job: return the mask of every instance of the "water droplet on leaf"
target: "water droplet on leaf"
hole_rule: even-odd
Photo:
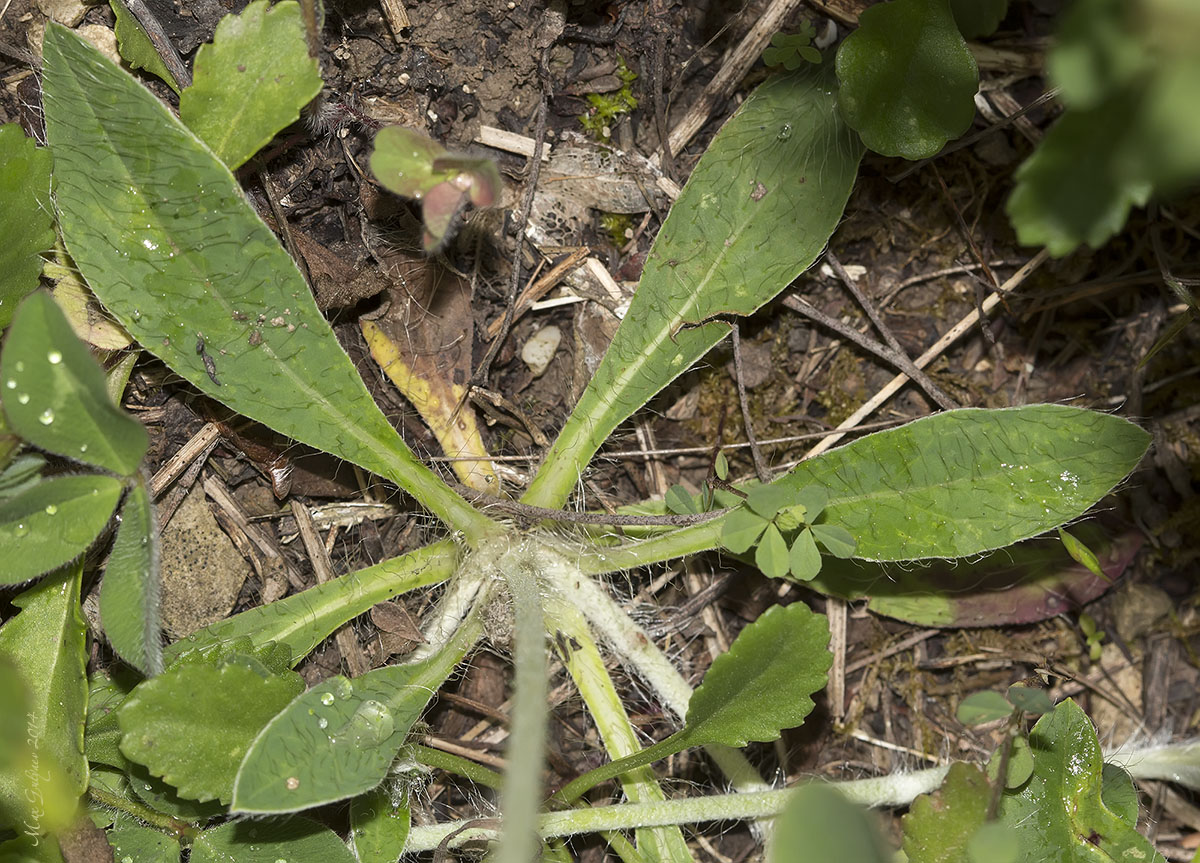
[[[30,400],[30,396],[26,393],[22,393],[17,396],[18,402],[23,405],[28,403]]]
[[[58,507],[53,504],[48,504],[44,510],[47,515],[51,516],[55,515],[58,511]]]
[[[39,415],[38,419],[41,424],[49,426],[54,422],[54,412],[50,409],[46,409]]]
[[[328,706],[333,704],[335,700],[335,696],[331,693],[327,692],[321,696],[321,700],[322,704]]]
[[[62,360],[62,356],[61,352],[57,351],[52,351],[48,353],[47,358],[50,364],[54,365],[59,364]]]
[[[17,385],[17,381],[14,379],[9,379],[6,383],[6,387],[9,389],[15,389]]]

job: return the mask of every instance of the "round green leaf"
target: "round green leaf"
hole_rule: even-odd
[[[1005,771],[1004,788],[1017,788],[1028,780],[1033,770],[1033,757],[1027,738],[1023,736],[1017,736],[1011,742],[1011,746]],[[988,778],[993,783],[997,781],[1002,754],[1002,750],[997,750],[989,760],[986,770]]]
[[[291,701],[304,684],[300,676],[292,673],[264,677],[256,663],[241,663],[236,658],[217,667],[210,664],[181,664],[139,685],[117,712],[122,734],[120,752],[177,788],[181,795],[203,802],[214,799],[230,802],[235,775],[244,755],[259,730]]]
[[[769,863],[798,863],[802,861],[841,861],[857,863],[890,863],[894,857],[868,810],[849,801],[835,789],[812,782],[797,789],[776,821],[774,834],[767,859]]]
[[[62,311],[48,294],[36,291],[23,302],[14,317],[0,357],[0,397],[11,428],[28,441],[45,450],[125,476],[135,473],[148,446],[148,435],[140,423],[114,405],[107,392],[105,374],[84,344],[78,339]]]
[[[180,117],[202,139],[231,170],[242,165],[282,129],[299,119],[300,109],[319,93],[323,84],[316,60],[309,55],[305,27],[299,4],[289,0],[271,6],[268,0],[255,0],[238,15],[228,15],[219,22],[212,43],[201,46],[194,61],[194,84],[183,91],[180,100]]]
[[[1007,700],[1014,706],[1019,708],[1028,713],[1039,714],[1047,713],[1054,709],[1054,703],[1049,694],[1045,689],[1035,686],[1029,686],[1022,683],[1016,683],[1009,687],[1007,693]]]
[[[34,578],[79,557],[93,542],[109,521],[123,490],[123,482],[112,477],[96,475],[55,476],[0,504],[0,548],[9,550],[0,573],[0,584],[14,584]]]
[[[747,507],[765,518],[773,518],[780,510],[796,503],[794,491],[782,488],[773,484],[755,486],[749,490],[746,502]]]
[[[966,843],[986,821],[987,808],[993,792],[986,776],[977,765],[957,761],[951,765],[940,787],[932,793],[918,796],[902,820],[903,848],[908,860],[918,863],[966,863],[963,853]]]
[[[281,861],[335,863],[356,863],[354,856],[332,830],[309,819],[295,816],[262,820],[234,821],[201,833],[193,842],[190,859],[191,863],[277,863]]]
[[[1119,809],[1115,812],[1104,798],[1105,784],[1101,749],[1092,722],[1070,698],[1040,719],[1030,733],[1030,747],[1034,762],[1033,774],[1018,792],[1008,792],[1001,797],[1000,820],[1018,833],[1026,860],[1134,860],[1160,862],[1165,860],[1124,816],[1128,813],[1124,801],[1113,800]]]
[[[964,39],[974,39],[993,34],[1007,13],[1008,0],[950,0],[955,22]]]
[[[740,747],[751,741],[765,742],[777,739],[782,729],[799,726],[814,707],[811,695],[824,687],[833,658],[828,649],[829,635],[827,619],[799,602],[770,608],[738,635],[728,652],[717,657],[689,702],[684,733],[692,745],[716,743]]]
[[[974,96],[978,88],[978,67],[957,28],[947,0],[894,0],[867,8],[859,17],[859,29],[845,39],[836,56],[836,68],[841,87],[838,104],[848,125],[858,131],[867,147],[881,154],[915,160],[934,156],[948,140],[964,133],[970,125],[975,114]]]

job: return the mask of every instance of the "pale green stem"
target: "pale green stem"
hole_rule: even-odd
[[[387,476],[410,494],[445,524],[453,529],[461,532],[468,545],[474,548],[504,533],[506,528],[475,508],[451,488],[436,474],[409,453],[391,451],[380,455],[390,463],[392,469]]]
[[[379,603],[409,591],[446,580],[453,574],[459,553],[451,541],[442,541],[362,570],[350,573],[263,606],[255,607],[200,630],[164,649],[164,660],[168,664],[184,652],[245,636],[259,645],[271,640],[291,648],[293,664],[297,663],[321,642],[345,623]]]
[[[611,547],[599,546],[580,557],[579,565],[584,572],[595,575],[631,569],[673,559],[719,547],[721,531],[724,521],[723,517],[640,540]]]
[[[547,631],[557,630],[555,639],[564,655],[565,665],[595,722],[606,751],[613,761],[638,752],[641,748],[603,659],[579,610],[562,596],[554,593],[555,599],[547,605]],[[670,861],[685,863],[694,859],[681,833],[677,828],[659,828],[639,835],[639,847],[651,861]],[[651,767],[645,766],[629,771],[620,777],[621,786],[627,798],[634,803],[666,800]],[[618,847],[614,847],[624,860],[628,856]]]
[[[569,596],[604,640],[628,666],[632,667],[656,695],[681,722],[685,719],[693,689],[652,640],[593,578],[576,572],[573,576],[562,580],[557,586],[564,596]],[[706,746],[705,750],[739,792],[761,791],[770,788],[740,751],[726,746]]]
[[[766,791],[705,796],[657,802],[621,804],[546,813],[538,821],[540,834],[543,839],[614,830],[709,822],[772,818],[781,812],[795,789],[780,789]],[[909,802],[920,794],[930,792],[941,784],[948,767],[940,767],[909,774],[899,774],[871,779],[829,784],[853,802],[869,806],[893,806]],[[469,823],[460,821],[411,829],[405,849],[406,854],[435,849],[445,838]],[[450,842],[451,848],[473,840],[492,840],[496,831],[483,828],[470,828],[458,833]]]
[[[537,545],[524,544],[501,557],[499,563],[500,575],[506,581],[513,612],[513,700],[509,741],[506,753],[507,767],[500,799],[504,833],[495,857],[496,863],[528,863],[538,857],[537,816],[544,795],[541,778],[546,734],[548,681],[545,648],[545,625],[541,601],[539,570],[553,567],[555,562],[541,559]]]

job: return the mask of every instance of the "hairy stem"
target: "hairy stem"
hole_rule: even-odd
[[[548,630],[555,630],[555,642],[565,665],[595,722],[606,751],[611,759],[616,760],[633,755],[642,750],[603,659],[579,610],[561,596],[555,595],[547,607]],[[679,828],[658,828],[641,832],[638,838],[638,847],[649,861],[672,861],[676,863],[690,863],[693,858]],[[621,786],[627,798],[634,803],[666,800],[651,768],[646,766],[625,772],[620,777]],[[629,863],[628,850],[618,841],[619,834],[605,836],[621,857]]]
[[[593,807],[543,814],[537,823],[543,839],[612,830],[708,822],[771,818],[779,814],[787,803],[795,788],[766,791],[705,796],[657,802]],[[899,805],[938,787],[948,768],[939,767],[910,774],[899,774],[871,779],[829,784],[853,802],[868,806]],[[460,829],[470,822],[454,822],[446,824],[412,828],[404,852],[411,853],[435,849],[448,836],[455,834],[449,845],[453,847],[469,841],[494,838],[495,830],[483,828]]]
[[[548,687],[545,648],[545,625],[540,595],[539,570],[548,563],[552,567],[555,562],[542,560],[537,546],[524,542],[501,557],[498,568],[506,582],[513,610],[514,696],[505,776],[501,796],[504,834],[496,856],[497,863],[527,863],[538,856],[537,815],[543,794],[541,777],[545,743]]]
[[[625,663],[634,669],[681,722],[685,719],[693,689],[666,656],[656,647],[651,639],[595,580],[576,571],[571,577],[563,580],[558,586],[563,594],[571,596],[590,623]],[[704,749],[739,792],[761,791],[770,788],[741,752],[728,747],[713,745]]]

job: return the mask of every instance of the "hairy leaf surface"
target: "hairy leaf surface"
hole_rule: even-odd
[[[353,855],[332,830],[307,818],[293,817],[271,819],[234,821],[201,833],[192,845],[190,863],[277,863],[284,861],[331,863],[356,863]]]
[[[160,631],[160,589],[157,554],[158,532],[148,491],[144,483],[138,482],[130,492],[122,509],[121,520],[106,567],[100,594],[100,614],[105,633],[116,652],[127,662],[147,674],[156,674],[162,670],[162,647]]]
[[[419,462],[373,402],[357,372],[321,314],[299,270],[249,204],[232,174],[166,107],[128,75],[66,29],[51,24],[46,33],[44,84],[47,132],[55,158],[56,196],[66,246],[96,294],[137,340],[195,386],[235,410],[285,434],[392,479],[448,521],[472,534],[490,525]]]
[[[967,409],[943,412],[888,431],[876,433],[799,465],[777,483],[797,489],[816,484],[830,492],[825,521],[846,528],[857,542],[855,556],[872,561],[962,557],[998,548],[1036,535],[1078,517],[1105,495],[1135,467],[1149,445],[1149,434],[1120,417],[1059,405],[1037,405],[999,410]]]
[[[632,303],[604,358],[523,500],[544,507],[559,505],[574,487],[582,469],[616,426],[687,369],[727,334],[729,326],[714,319],[722,315],[750,315],[812,264],[839,221],[855,178],[863,147],[841,120],[829,71],[809,68],[769,79],[752,94],[718,134],[691,175],[654,242]]]
[[[5,240],[0,245],[0,330],[7,326],[21,298],[37,287],[42,265],[40,254],[52,248],[54,242],[53,213],[50,203],[50,154],[25,136],[19,124],[0,124],[0,236]]]
[[[0,662],[13,669],[23,691],[11,702],[14,706],[24,703],[24,714],[18,718],[22,747],[18,747],[13,760],[0,767],[0,816],[7,816],[45,843],[45,834],[65,828],[75,818],[77,802],[87,785],[88,767],[82,746],[87,695],[85,625],[80,610],[81,566],[73,565],[32,587],[11,601],[20,611],[0,628]]]
[[[197,631],[166,648],[165,657],[169,663],[188,651],[207,648],[239,638],[249,638],[256,646],[271,643],[284,646],[290,651],[292,664],[298,663],[322,641],[344,624],[377,604],[414,589],[443,581],[453,575],[456,556],[452,542],[444,541],[340,577],[269,604],[252,608]]]
[[[124,489],[120,480],[99,474],[74,476],[60,476],[41,482],[0,505],[0,547],[8,552],[0,573],[0,584],[14,584],[34,578],[77,558],[88,549],[108,523]]]
[[[377,669],[352,680],[340,676],[329,679],[298,696],[260,731],[244,757],[234,784],[232,810],[258,814],[292,812],[350,797],[378,786],[415,721],[455,665],[460,653],[446,648],[423,662]]]
[[[84,344],[80,342],[60,308],[48,294],[39,291],[26,298],[15,316],[0,358],[0,395],[10,426],[24,438],[38,447],[79,462],[90,464],[124,476],[135,474],[148,445],[148,436],[142,425],[114,404],[107,391],[105,374]]]
[[[199,663],[180,664],[138,686],[118,711],[122,753],[177,788],[181,795],[203,802],[214,799],[229,802],[237,768],[255,736],[270,719],[283,709],[303,686],[303,680],[293,672],[264,676],[259,665],[235,657],[218,665]]]

